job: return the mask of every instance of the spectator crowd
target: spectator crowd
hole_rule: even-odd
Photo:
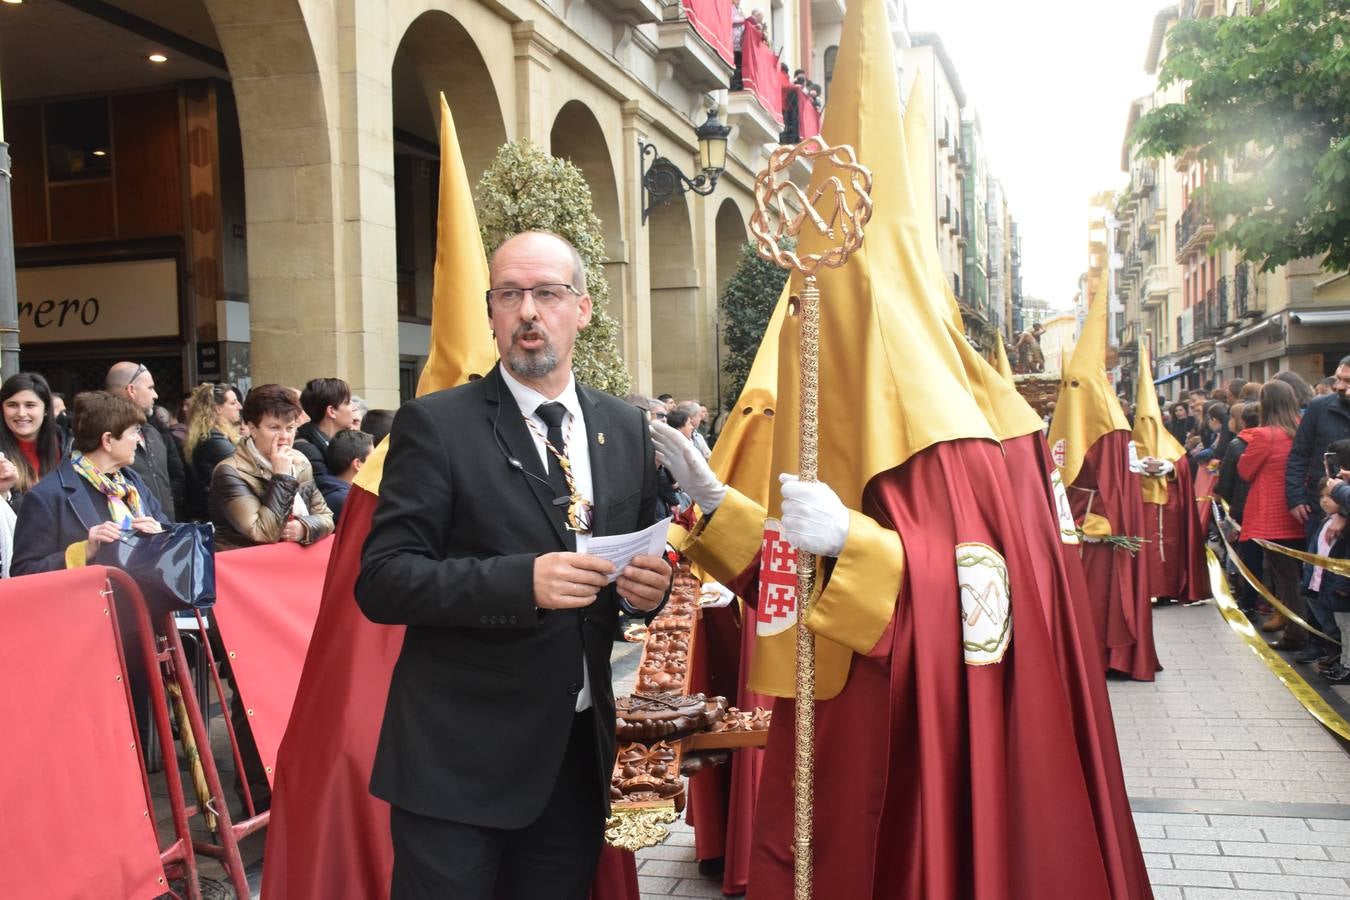
[[[1350,635],[1350,578],[1281,551],[1302,552],[1332,559],[1350,559],[1350,537],[1345,528],[1350,511],[1350,355],[1341,360],[1334,375],[1311,385],[1295,372],[1282,371],[1264,384],[1234,380],[1207,390],[1191,390],[1185,400],[1167,404],[1160,400],[1165,426],[1185,448],[1192,470],[1207,469],[1216,476],[1212,495],[1223,503],[1217,524],[1236,552],[1228,567],[1239,607],[1259,621],[1261,631],[1275,637],[1274,648],[1292,653],[1294,662],[1312,667],[1321,678],[1332,684],[1350,684],[1350,651],[1337,644],[1343,629]],[[1267,600],[1271,597],[1313,629],[1309,631]],[[1262,588],[1258,590],[1239,572],[1238,561]]]
[[[246,394],[232,384],[201,383],[171,411],[160,402],[153,375],[145,364],[118,362],[107,371],[103,390],[76,394],[69,409],[40,373],[15,374],[0,384],[0,498],[0,518],[9,526],[0,532],[4,574],[18,577],[97,561],[99,548],[127,529],[150,532],[174,522],[211,522],[217,551],[288,540],[307,545],[331,533],[352,480],[392,422],[392,410],[369,410],[341,378],[314,378],[301,389],[274,384],[259,385]]]

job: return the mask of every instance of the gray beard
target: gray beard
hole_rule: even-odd
[[[559,363],[558,356],[551,343],[547,343],[540,350],[531,352],[514,347],[508,352],[506,360],[508,366],[514,375],[525,378],[540,378],[554,371]]]

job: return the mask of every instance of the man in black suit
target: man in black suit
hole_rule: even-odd
[[[492,257],[488,311],[502,361],[482,379],[406,403],[395,418],[377,506],[356,589],[357,602],[372,621],[409,626],[391,684],[371,782],[372,793],[390,802],[394,852],[392,900],[415,898],[585,898],[601,848],[615,748],[614,712],[609,655],[618,610],[650,618],[670,591],[671,569],[661,556],[638,557],[609,583],[613,565],[585,552],[590,535],[621,534],[649,525],[657,499],[653,447],[643,415],[621,401],[575,383],[571,368],[574,339],[592,315],[582,259],[571,245],[555,235],[529,231],[505,242]]]

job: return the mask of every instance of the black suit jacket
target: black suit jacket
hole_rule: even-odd
[[[372,621],[409,626],[394,670],[370,785],[373,794],[414,813],[483,827],[520,828],[537,819],[551,793],[572,727],[585,650],[593,706],[600,788],[608,810],[608,784],[615,751],[614,706],[609,659],[619,606],[613,585],[601,591],[595,603],[583,610],[539,611],[534,604],[533,567],[538,555],[575,548],[575,540],[555,516],[554,497],[534,443],[513,397],[496,368],[481,380],[405,403],[395,419],[372,527],[364,549],[355,598]],[[650,524],[657,497],[653,449],[643,413],[611,396],[577,385],[589,448],[595,506],[594,535],[628,533]]]

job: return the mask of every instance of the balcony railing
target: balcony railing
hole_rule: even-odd
[[[1191,200],[1175,225],[1175,240],[1178,260],[1185,257],[1195,246],[1202,247],[1214,235],[1215,229],[1214,223],[1206,204],[1197,196]]]
[[[1229,291],[1229,278],[1225,277],[1219,280],[1215,287],[1209,290],[1202,301],[1195,307],[1194,332],[1197,341],[1220,336],[1230,321],[1227,306]]]

